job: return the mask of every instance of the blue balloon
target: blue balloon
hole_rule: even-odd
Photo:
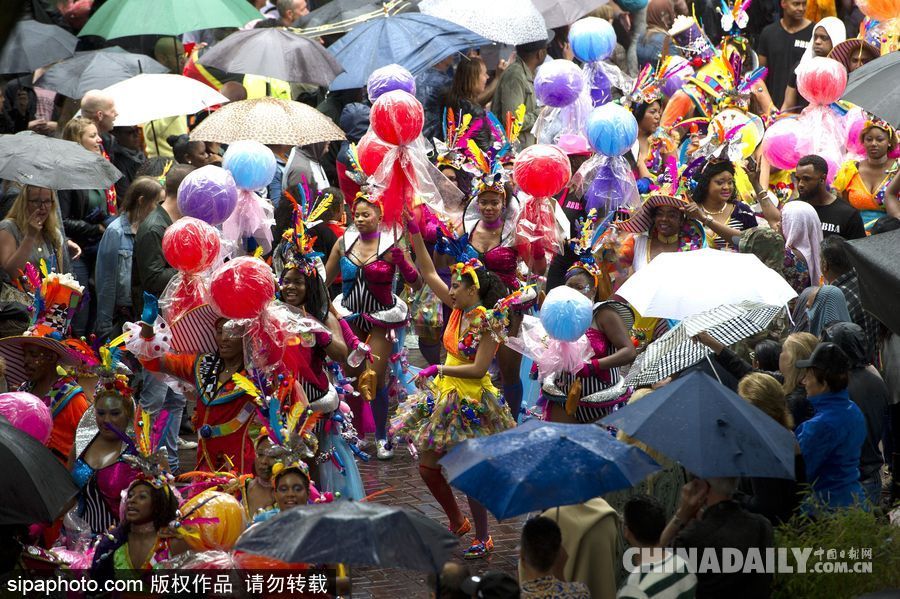
[[[560,286],[551,290],[547,295],[540,309],[540,320],[548,334],[554,339],[569,342],[576,341],[586,332],[591,323],[593,316],[593,303],[577,290],[566,286]]]
[[[648,6],[649,0],[615,0],[616,4],[623,10],[630,13],[634,13]]]
[[[611,24],[604,19],[593,17],[588,17],[580,20],[571,25],[569,32],[569,41],[575,56],[584,62],[592,62],[604,60],[611,56],[616,46],[616,34]]]
[[[238,188],[253,191],[258,190],[269,185],[274,177],[276,166],[276,159],[271,149],[259,142],[250,140],[243,140],[230,144],[223,158],[222,167],[230,172]]]
[[[542,104],[553,107],[562,107],[567,106],[575,102],[581,93],[584,86],[584,81],[581,69],[570,60],[557,59],[545,63],[540,66],[534,78],[535,95]]]
[[[630,150],[637,139],[638,129],[637,121],[630,111],[618,104],[608,103],[593,109],[588,118],[585,127],[586,137],[595,151],[606,156],[619,156]]]

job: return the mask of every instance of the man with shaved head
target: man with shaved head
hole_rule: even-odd
[[[81,101],[81,110],[83,116],[93,121],[102,137],[107,136],[113,128],[114,122],[118,115],[113,98],[109,95],[99,90],[91,90],[86,93]]]

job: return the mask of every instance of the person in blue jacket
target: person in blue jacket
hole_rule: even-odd
[[[796,433],[806,467],[807,480],[811,482],[814,502],[807,510],[840,508],[861,502],[864,495],[861,484],[859,467],[862,448],[867,432],[865,419],[860,409],[850,400],[847,388],[849,379],[850,359],[835,343],[826,342],[819,344],[807,360],[797,360],[797,367],[807,369],[803,381],[810,402],[816,414],[797,428]]]

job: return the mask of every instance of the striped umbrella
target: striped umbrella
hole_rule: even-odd
[[[184,313],[171,324],[172,346],[175,351],[183,353],[213,353],[218,349],[215,336],[216,322],[221,318],[209,304],[203,304]]]
[[[782,313],[783,307],[747,301],[742,303],[722,305],[684,320],[649,345],[632,367],[625,380],[625,386],[632,387],[650,385],[681,371],[703,360],[712,351],[706,346],[691,339],[703,330],[725,346],[732,345],[766,329],[772,321]]]

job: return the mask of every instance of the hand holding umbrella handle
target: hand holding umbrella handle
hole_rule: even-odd
[[[725,348],[724,345],[715,339],[706,331],[702,331],[693,337],[694,342],[700,343],[708,347],[718,356]]]

